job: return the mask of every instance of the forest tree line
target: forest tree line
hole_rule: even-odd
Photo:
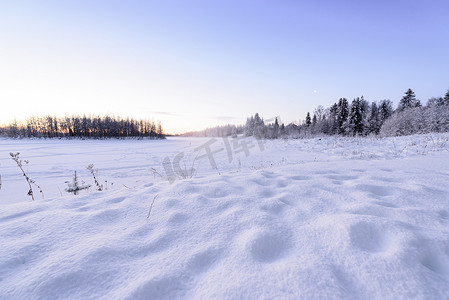
[[[42,117],[30,117],[23,123],[15,121],[8,125],[0,128],[0,136],[16,138],[89,138],[95,139],[112,138],[165,138],[161,123],[147,120],[137,120],[130,118],[125,118],[106,116],[102,117],[96,116],[80,116],[74,115],[63,117],[48,116]]]
[[[423,105],[412,90],[408,88],[395,110],[392,101],[388,100],[369,102],[362,97],[357,97],[350,102],[345,98],[341,98],[329,107],[318,106],[312,114],[308,112],[304,120],[298,124],[292,123],[285,125],[276,117],[273,122],[266,122],[257,114],[248,118],[245,125],[227,125],[214,127],[201,131],[188,133],[187,136],[201,136],[205,137],[216,136],[234,136],[240,134],[271,139],[287,137],[295,138],[304,136],[321,135],[363,136],[372,135],[393,136],[435,132],[449,132],[449,89],[443,97],[432,98],[428,100],[427,104]]]

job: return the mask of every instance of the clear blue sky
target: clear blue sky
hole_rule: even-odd
[[[0,124],[15,118],[21,119],[34,114],[108,114],[160,119],[167,132],[176,133],[227,123],[244,123],[247,116],[258,112],[267,119],[278,114],[285,123],[302,119],[318,105],[329,106],[341,97],[352,98],[363,95],[369,101],[389,99],[396,105],[407,88],[412,88],[423,103],[431,97],[444,95],[449,86],[449,5],[447,1],[244,1],[93,1],[0,1]]]

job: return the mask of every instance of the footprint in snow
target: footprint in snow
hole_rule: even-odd
[[[332,272],[345,296],[349,298],[364,298],[359,296],[361,291],[360,287],[361,285],[359,281],[357,279],[355,275],[351,274],[348,272],[346,272],[344,267],[342,267],[334,265],[333,267],[332,265]],[[358,297],[355,296],[358,295]]]
[[[298,200],[293,198],[291,195],[286,195],[279,197],[278,200],[283,203],[290,206],[296,206],[298,202]]]
[[[42,209],[36,208],[38,209],[33,209],[22,212],[9,215],[3,216],[5,217],[0,217],[0,222],[12,220],[27,216],[28,215],[36,213],[42,211]]]
[[[107,201],[107,203],[111,204],[120,203],[126,199],[125,197],[116,197],[118,198],[114,198]]]
[[[168,209],[173,207],[180,203],[181,202],[177,199],[175,199],[171,198],[171,199],[166,200],[164,204],[165,208],[167,208]]]
[[[374,224],[362,221],[352,225],[349,230],[350,239],[353,246],[360,249],[364,251],[373,253],[386,251],[390,245],[388,234],[385,230]]]
[[[426,253],[420,260],[421,264],[430,270],[436,273],[443,275],[449,275],[449,256],[439,253]]]
[[[88,223],[92,225],[106,225],[108,226],[112,223],[117,223],[123,219],[125,213],[123,210],[119,209],[107,209],[96,213],[89,218]]]
[[[217,207],[216,205],[215,211],[218,213],[225,213],[230,210],[236,205],[235,202],[229,201],[219,201],[221,202],[217,202]]]
[[[277,176],[276,174],[271,172],[264,171],[260,173],[262,174],[262,176],[266,177],[264,178],[269,178],[269,179],[273,178]]]
[[[323,170],[325,171],[318,171],[314,172],[315,174],[322,175],[335,174],[339,174],[335,171],[329,170],[330,171]]]
[[[178,275],[174,276],[166,276],[158,279],[154,278],[147,281],[137,287],[131,294],[127,299],[140,299],[144,300],[149,299],[178,299],[183,295],[179,294],[184,292],[186,288],[186,280],[181,276]]]
[[[208,200],[208,198],[201,195],[199,195],[195,197],[196,202],[198,202],[198,203],[203,205],[208,204],[211,202],[209,198]]]
[[[191,184],[180,184],[176,186],[177,192],[180,194],[185,194],[189,195],[192,194],[196,194],[201,193],[201,189],[197,185]]]
[[[184,223],[189,220],[190,216],[186,214],[178,212],[171,215],[168,220],[169,223],[178,224]]]
[[[385,207],[390,208],[396,208],[398,207],[390,203],[383,201],[377,201],[375,202],[374,203],[374,204]]]
[[[251,181],[258,185],[259,185],[264,187],[269,185],[273,182],[272,181],[266,178],[255,178],[257,179],[252,179]]]
[[[363,191],[374,196],[378,196],[383,197],[388,196],[393,194],[393,190],[391,188],[387,187],[374,185],[366,184],[360,184],[356,186],[356,189]]]
[[[277,187],[282,188],[287,187],[288,185],[288,183],[284,180],[278,180],[277,183]]]
[[[293,180],[298,181],[302,181],[311,179],[311,177],[302,175],[294,175],[296,176],[291,176],[287,178]]]
[[[275,192],[273,190],[269,189],[264,189],[261,193],[261,197],[264,198],[270,198],[274,196],[275,194]]]
[[[286,237],[279,234],[273,233],[263,233],[254,238],[250,243],[249,248],[251,254],[254,259],[260,262],[267,263],[273,262],[283,257],[286,253],[290,247],[290,243]]]
[[[363,215],[373,216],[380,217],[386,217],[386,213],[383,211],[386,210],[379,207],[371,206],[367,206],[351,211],[350,213],[354,214]]]
[[[170,247],[177,241],[178,237],[174,232],[164,232],[160,233],[148,242],[140,247],[135,248],[133,251],[133,255],[143,257],[159,252],[163,251]]]
[[[280,214],[286,207],[285,205],[275,201],[270,201],[270,202],[263,204],[260,206],[260,210],[276,215]]]
[[[222,251],[223,253],[222,249],[209,248],[209,249],[202,251],[199,252],[193,255],[190,259],[188,263],[188,269],[194,271],[195,273],[199,273],[207,271],[210,267],[212,267],[215,263],[221,259]]]
[[[440,210],[438,213],[439,217],[442,219],[449,220],[449,214],[448,212],[444,210]]]
[[[133,230],[129,235],[129,236],[131,239],[145,237],[149,236],[153,231],[154,229],[154,227],[146,226],[142,226]]]
[[[229,194],[230,193],[226,190],[222,189],[218,187],[219,188],[213,188],[206,192],[204,195],[209,198],[220,198],[227,197]]]
[[[70,209],[75,209],[80,208],[84,206],[90,202],[84,201],[77,201],[75,202],[70,202],[69,204],[65,205],[65,208]]]
[[[327,177],[329,179],[337,180],[339,181],[343,181],[354,180],[359,178],[358,176],[344,175],[327,175],[329,176],[324,176]]]

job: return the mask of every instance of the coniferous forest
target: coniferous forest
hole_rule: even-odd
[[[308,112],[302,121],[286,125],[280,122],[280,118],[275,118],[267,121],[260,117],[258,113],[248,118],[245,125],[229,125],[219,126],[196,132],[187,133],[186,136],[230,136],[240,134],[270,139],[281,138],[294,138],[317,135],[363,136],[372,135],[395,136],[434,132],[449,132],[449,89],[443,97],[430,98],[424,106],[412,90],[408,88],[395,110],[392,101],[388,100],[369,102],[362,96],[349,101],[345,98],[341,98],[329,107],[318,106],[312,114]]]

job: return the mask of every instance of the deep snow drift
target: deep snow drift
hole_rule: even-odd
[[[0,299],[80,298],[103,299],[294,299],[303,298],[446,299],[449,295],[449,135],[425,135],[390,139],[370,139],[326,138],[305,140],[267,141],[261,146],[255,140],[242,139],[252,145],[248,157],[243,149],[218,138],[211,146],[212,150],[224,148],[213,155],[217,168],[211,168],[209,158],[194,149],[208,143],[210,139],[175,139],[164,141],[0,141],[0,172],[3,182],[0,199],[4,204],[0,206]],[[95,163],[101,178],[116,183],[105,192],[91,190],[75,196],[59,192],[75,168],[80,170],[90,163]],[[25,195],[17,167],[6,157],[10,151],[19,151],[24,158],[30,160],[29,171],[47,193],[43,201],[38,194],[34,203]],[[175,180],[171,183],[150,171],[152,167],[165,176],[162,162],[167,155],[171,161],[183,150],[186,167],[194,161],[195,170],[193,178]],[[86,181],[91,180],[86,173],[82,175]]]

